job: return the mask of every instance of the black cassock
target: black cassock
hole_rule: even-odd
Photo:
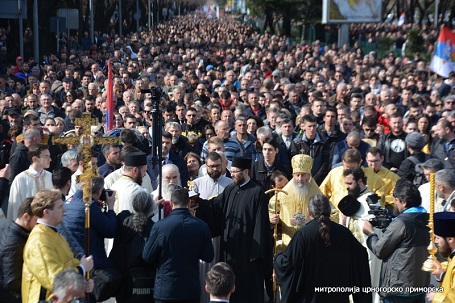
[[[287,249],[275,257],[274,266],[281,289],[282,303],[349,303],[349,287],[358,287],[359,293],[353,293],[354,303],[372,303],[372,294],[362,292],[362,287],[371,286],[368,258],[367,251],[357,240],[348,229],[334,222],[330,223],[331,246],[325,247],[319,233],[319,220],[313,220],[295,233]],[[343,287],[342,292],[329,292],[320,289],[324,287]],[[314,290],[319,287],[319,292]]]
[[[251,180],[241,187],[234,184],[230,185],[215,199],[222,211],[222,223],[224,225],[221,242],[221,249],[220,260],[226,262],[232,267],[235,274],[236,283],[236,289],[231,297],[230,302],[235,303],[260,303],[264,302],[264,272],[272,263],[272,243],[270,235],[270,227],[268,213],[268,202],[261,186],[256,184]]]

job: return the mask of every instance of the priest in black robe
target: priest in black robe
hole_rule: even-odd
[[[281,303],[328,303],[349,303],[349,295],[352,294],[354,303],[372,303],[372,292],[365,292],[366,288],[371,286],[367,251],[356,239],[348,229],[330,220],[331,207],[328,198],[321,194],[315,194],[310,198],[308,208],[311,221],[295,233],[289,245],[284,252],[277,254],[274,261],[274,266],[281,290]]]
[[[224,226],[221,242],[221,260],[229,264],[233,269],[236,279],[236,289],[230,298],[230,303],[264,303],[264,273],[272,263],[272,250],[271,231],[269,221],[267,200],[261,186],[253,182],[249,176],[249,170],[251,166],[251,159],[240,157],[235,157],[232,162],[231,173],[234,183],[228,186],[216,199],[222,210],[222,222]]]

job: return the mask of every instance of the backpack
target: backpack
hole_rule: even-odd
[[[422,164],[427,160],[428,160],[429,156],[427,155],[425,156],[425,160],[424,162],[420,162],[417,157],[413,156],[410,156],[407,158],[415,164],[414,173],[413,184],[417,186],[418,187],[423,184],[426,183],[426,179],[424,175]]]

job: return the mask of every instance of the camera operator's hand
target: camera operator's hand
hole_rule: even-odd
[[[9,164],[6,164],[4,168],[2,169],[0,169],[0,178],[2,178],[9,179],[11,175],[11,168]]]
[[[85,256],[81,258],[80,262],[81,264],[84,268],[86,272],[88,272],[92,270],[94,265],[93,257],[92,256],[86,257]]]
[[[116,195],[115,191],[112,191],[111,195],[108,194],[110,193],[106,193],[106,201],[105,201],[107,205],[108,209],[108,210],[112,210],[114,209],[115,197],[115,193]]]
[[[370,222],[365,220],[364,224],[363,225],[363,231],[365,235],[369,235],[370,233],[374,232],[373,226],[372,226]]]

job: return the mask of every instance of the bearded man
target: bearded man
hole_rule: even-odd
[[[308,210],[308,202],[312,195],[321,193],[317,184],[311,176],[313,160],[309,155],[300,154],[293,157],[291,161],[293,172],[293,177],[283,189],[288,194],[278,193],[278,202],[275,214],[275,195],[270,199],[269,206],[269,213],[270,223],[274,225],[279,224],[279,230],[281,226],[282,238],[281,244],[277,240],[277,252],[284,250],[297,230],[304,226],[309,221]]]
[[[167,217],[172,210],[172,207],[170,203],[171,194],[177,187],[181,187],[182,185],[180,177],[179,168],[174,164],[167,164],[162,167],[162,176],[161,197],[160,197],[158,188],[152,194],[155,198],[155,202],[162,205],[161,214],[161,218]],[[155,222],[159,219],[157,215],[152,218]],[[157,181],[159,189],[159,178]]]
[[[110,188],[116,192],[116,198],[114,206],[114,209],[116,213],[126,210],[133,212],[132,201],[137,191],[146,191],[142,186],[141,188],[142,181],[147,172],[147,161],[146,154],[142,152],[130,152],[125,155],[125,158],[123,170],[123,174]],[[156,215],[156,209],[154,209]]]

